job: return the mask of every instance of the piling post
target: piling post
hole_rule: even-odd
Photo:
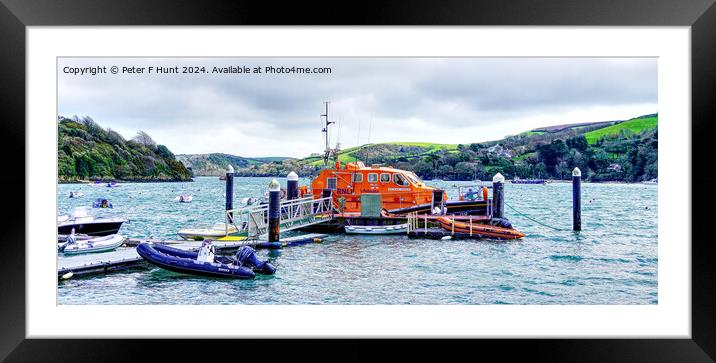
[[[501,173],[497,173],[493,178],[493,217],[498,218],[504,218],[504,184],[505,178]]]
[[[269,185],[269,194],[268,217],[268,242],[278,242],[280,237],[280,183],[274,178]]]
[[[579,168],[575,167],[572,172],[573,196],[573,231],[581,231],[581,172]]]
[[[292,171],[287,175],[287,199],[290,200],[296,199],[298,196],[298,174]]]
[[[226,176],[226,199],[225,197],[226,202],[225,207],[226,211],[229,211],[233,209],[233,193],[234,175],[234,171],[233,167],[229,164]],[[227,217],[228,223],[233,224],[233,212],[227,212]],[[228,232],[228,224],[226,227]]]

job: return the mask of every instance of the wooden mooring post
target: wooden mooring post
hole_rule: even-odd
[[[280,237],[280,203],[281,199],[280,184],[275,178],[269,183],[269,193],[268,216],[268,242],[278,242]]]
[[[286,196],[288,200],[292,200],[298,198],[298,180],[299,178],[296,172],[291,171],[287,176],[287,196]]]
[[[581,231],[581,172],[579,168],[575,167],[572,172],[573,196],[573,231]]]
[[[233,167],[229,164],[228,169],[226,176],[226,198],[225,210],[227,211],[233,210],[233,200],[234,192],[233,194],[234,176],[234,171]],[[233,212],[228,212],[227,215],[229,224],[233,223]],[[228,225],[226,226],[227,230],[228,230]]]
[[[497,173],[493,178],[493,218],[504,218],[504,184],[505,178],[501,173]]]

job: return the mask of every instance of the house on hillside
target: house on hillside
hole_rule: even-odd
[[[501,145],[500,144],[496,144],[496,145],[490,147],[486,150],[489,155],[494,156],[504,157],[508,158],[512,158],[513,156],[510,151],[505,148]]]

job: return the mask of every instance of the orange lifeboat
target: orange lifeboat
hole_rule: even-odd
[[[434,188],[426,185],[419,177],[412,172],[395,168],[375,165],[366,167],[361,161],[347,163],[342,169],[340,163],[336,161],[335,168],[325,169],[311,182],[311,190],[315,198],[320,198],[325,190],[330,190],[337,205],[343,205],[343,211],[349,213],[361,211],[360,196],[365,193],[372,193],[381,194],[382,208],[389,210],[408,207],[432,202]],[[443,191],[443,200],[447,200],[447,194]],[[345,199],[339,202],[341,198]]]

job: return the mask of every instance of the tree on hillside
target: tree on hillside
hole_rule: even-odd
[[[154,148],[156,147],[156,142],[145,132],[140,130],[135,137],[132,138],[132,141],[136,142],[136,143]]]
[[[550,175],[554,175],[556,172],[556,166],[567,153],[569,149],[567,145],[561,140],[557,139],[548,144],[540,145],[537,148],[539,157],[541,161],[546,165],[547,171]]]

